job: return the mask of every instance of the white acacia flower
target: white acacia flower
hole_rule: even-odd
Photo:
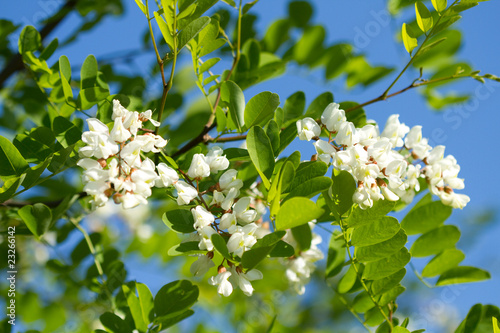
[[[127,209],[135,207],[141,204],[146,204],[148,203],[146,199],[143,195],[132,193],[125,193],[125,194],[119,197],[119,202],[123,203],[123,208]]]
[[[223,193],[227,194],[232,188],[234,188],[238,190],[243,186],[243,181],[237,178],[237,171],[233,169],[230,169],[223,173],[219,179],[219,185],[223,192]]]
[[[192,160],[190,167],[187,173],[190,178],[199,179],[210,176],[210,167],[207,163],[204,155],[202,154],[194,154]]]
[[[243,227],[236,228],[236,230],[231,236],[228,241],[227,246],[229,252],[237,256],[241,257],[245,251],[249,250],[257,241],[257,240],[254,234],[258,227],[255,223],[251,223]]]
[[[340,105],[336,103],[330,103],[325,109],[321,117],[321,121],[327,128],[331,132],[338,132],[341,125],[346,121],[345,110],[339,109]]]
[[[112,140],[107,132],[107,126],[106,128],[106,132],[87,131],[82,134],[82,141],[87,145],[80,148],[79,153],[80,157],[94,157],[98,159],[103,158],[107,158],[118,153],[119,148],[115,141]]]
[[[257,269],[252,269],[245,273],[238,269],[234,265],[231,269],[231,275],[229,279],[232,283],[238,286],[246,296],[252,296],[254,289],[250,281],[259,280],[263,278],[263,274]]]
[[[196,208],[192,208],[191,211],[195,222],[194,223],[193,227],[197,230],[198,230],[211,225],[213,222],[214,224],[215,219],[214,215],[208,211],[202,206],[197,206]]]
[[[130,142],[123,147],[120,152],[120,156],[129,166],[133,168],[137,168],[141,166],[141,161],[140,156],[142,145],[134,140]]]
[[[371,146],[377,142],[379,138],[379,134],[378,129],[377,127],[371,124],[367,124],[362,128],[357,130],[357,133],[359,137],[359,143],[363,146]]]
[[[349,122],[345,122],[341,124],[341,125],[335,138],[335,142],[340,145],[347,146],[352,146],[357,143],[359,142],[359,137],[357,133],[357,131],[353,123]]]
[[[250,208],[251,201],[251,197],[244,197],[239,199],[237,203],[233,205],[233,211],[235,214],[238,222],[245,224],[255,221],[257,217],[257,212],[254,210]]]
[[[136,111],[129,111],[128,114],[127,112],[123,121],[124,126],[130,131],[133,136],[137,136],[137,132],[142,126],[142,121],[140,121],[139,117],[139,113]]]
[[[198,230],[198,234],[200,238],[198,246],[200,250],[204,250],[213,251],[214,248],[211,240],[211,236],[217,232],[211,227],[209,225]]]
[[[306,118],[299,120],[296,122],[297,130],[299,137],[300,140],[305,140],[309,141],[314,137],[318,137],[321,133],[321,129],[315,120],[309,117],[306,117]]]
[[[219,147],[216,146],[211,149],[207,154],[205,158],[207,164],[209,165],[211,174],[212,173],[216,173],[222,170],[226,170],[229,166],[229,161],[224,154],[224,157],[223,154],[223,150]]]
[[[439,146],[434,147],[431,151],[426,158],[428,164],[432,164],[431,165],[441,161],[444,158],[445,146],[441,145],[437,145]]]
[[[319,160],[320,160],[327,164],[330,164],[331,160],[334,155],[336,151],[334,147],[329,143],[325,141],[321,140],[316,140],[313,144],[315,147]]]
[[[151,134],[152,133],[147,133],[143,135],[137,135],[134,140],[134,142],[135,142],[141,146],[141,150],[144,152],[151,152],[156,153],[161,152],[159,148],[163,148],[167,143],[168,142],[161,137],[162,136]]]
[[[237,230],[237,225],[236,216],[232,213],[226,213],[221,217],[220,221],[219,228],[223,230],[227,230],[231,234],[235,233]]]
[[[124,142],[128,140],[131,136],[131,134],[123,125],[122,119],[121,117],[117,117],[114,121],[114,125],[112,131],[111,129],[110,135],[111,139],[117,142]]]
[[[149,120],[155,127],[159,127],[161,124],[161,123],[153,119],[152,118],[152,111],[150,110],[148,110],[141,113],[140,113],[139,117],[143,122]]]
[[[116,99],[114,99],[113,102],[113,108],[112,119],[114,120],[119,117],[122,118],[126,116],[130,111],[129,111],[121,105],[120,101]]]
[[[220,273],[216,276],[215,277],[211,277],[208,281],[210,285],[216,286],[217,284],[217,292],[222,295],[226,297],[227,297],[231,294],[233,290],[233,286],[232,285],[228,280],[232,273],[229,271],[224,270],[224,271]]]
[[[186,205],[190,203],[193,199],[197,197],[198,193],[197,189],[183,181],[177,181],[174,185],[174,186],[177,191],[178,198],[177,199],[177,204],[180,205]]]
[[[159,178],[155,183],[156,187],[168,187],[172,185],[178,181],[179,177],[175,169],[171,168],[167,164],[163,163],[159,163],[157,167]]]
[[[394,147],[402,147],[404,143],[403,138],[409,131],[409,127],[404,124],[400,123],[398,114],[394,114],[389,117],[387,121],[381,136],[388,138]]]
[[[190,272],[195,276],[202,276],[206,274],[210,268],[215,266],[215,265],[210,257],[206,255],[203,255],[198,257],[198,258],[195,262],[194,261],[190,267]]]
[[[466,206],[469,201],[470,203],[470,197],[466,195],[462,194],[459,194],[454,192],[448,193],[445,191],[441,191],[438,195],[443,203],[444,204],[452,207],[453,208],[457,208],[462,209]]]

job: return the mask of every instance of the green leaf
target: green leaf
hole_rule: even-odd
[[[358,279],[356,271],[353,265],[350,265],[346,273],[342,277],[339,282],[338,285],[337,289],[339,293],[343,294],[349,292],[353,287]]]
[[[324,212],[322,209],[318,208],[316,204],[312,201],[307,198],[299,197],[294,197],[283,204],[277,215],[276,220],[276,228],[279,230],[283,230],[288,229],[305,224],[321,216]]]
[[[346,250],[344,238],[339,236],[342,234],[339,230],[335,230],[332,234],[329,243],[327,260],[325,273],[325,277],[328,278],[332,277],[338,274],[342,270],[344,263],[346,255]]]
[[[242,14],[246,14],[259,0],[254,0],[250,2],[249,2],[244,5],[242,10]]]
[[[24,27],[20,35],[18,43],[18,49],[20,54],[23,55],[27,52],[32,52],[38,50],[42,45],[41,41],[41,37],[39,33],[34,26],[29,25]]]
[[[33,167],[26,171],[25,177],[23,181],[22,182],[22,186],[25,188],[29,188],[35,185],[35,184],[40,178],[40,177],[50,163],[52,158],[50,157],[43,162]]]
[[[380,200],[375,202],[372,207],[364,210],[358,207],[354,208],[348,219],[346,221],[348,227],[356,227],[362,225],[371,223],[377,220],[391,212],[395,205],[395,203],[387,200]]]
[[[384,306],[393,301],[401,294],[407,289],[401,285],[397,285],[397,286],[382,294],[378,302],[380,306]]]
[[[493,333],[500,333],[500,327],[498,323],[498,319],[496,317],[492,317]]]
[[[145,284],[136,282],[135,284],[137,291],[142,314],[144,322],[148,323],[152,321],[154,317],[154,306],[153,297],[150,290]]]
[[[161,316],[155,318],[155,323],[161,325],[161,328],[164,329],[168,328],[189,317],[193,315],[195,311],[191,310],[184,310],[186,311],[181,310],[181,311],[174,312],[167,315]]]
[[[54,118],[52,125],[52,130],[58,142],[65,148],[66,148],[80,141],[82,133],[79,128],[75,126],[76,125],[67,119],[61,116],[57,116],[59,117]]]
[[[321,176],[322,177],[317,177],[310,179],[299,185],[295,187],[293,187],[285,199],[296,197],[298,196],[303,197],[308,197],[310,198],[318,194],[328,190],[332,186],[332,181],[329,177]]]
[[[128,285],[122,285],[122,290],[126,300],[129,309],[135,324],[136,328],[141,331],[147,331],[148,327],[149,321],[145,322],[142,312],[141,305],[139,299],[136,295],[135,283],[133,281],[130,288]]]
[[[394,254],[389,257],[380,260],[367,263],[363,272],[363,278],[369,280],[377,280],[391,275],[399,271],[409,262],[411,258],[410,254],[406,248],[402,248],[401,250]]]
[[[24,177],[24,174],[20,177],[10,178],[4,182],[1,188],[0,189],[0,203],[2,203],[13,197],[19,187],[23,181]]]
[[[390,239],[398,233],[400,229],[399,221],[396,218],[388,216],[384,216],[370,223],[362,225],[355,228],[352,233],[351,240],[351,244],[354,246],[367,246],[380,243]]]
[[[293,1],[289,3],[288,14],[293,25],[302,28],[306,27],[313,14],[313,9],[310,3],[306,1]]]
[[[202,29],[210,23],[210,17],[199,17],[191,22],[179,33],[178,38],[178,43],[177,52],[179,52],[188,42],[199,34]]]
[[[457,21],[462,18],[460,15],[456,15],[448,18],[449,19],[445,21],[436,26],[433,31],[433,34],[436,34],[442,31],[450,26]]]
[[[227,246],[226,241],[218,234],[213,234],[211,237],[212,242],[214,247],[222,256],[228,260],[232,260],[232,257],[229,252]]]
[[[154,310],[157,317],[163,316],[189,308],[197,301],[199,294],[199,289],[189,281],[185,280],[178,280],[165,285],[159,290],[154,299]]]
[[[226,130],[227,126],[227,120],[225,112],[224,112],[220,106],[217,106],[216,112],[217,132],[223,132]]]
[[[370,288],[373,294],[376,295],[382,294],[392,289],[399,284],[404,277],[406,273],[406,269],[402,267],[402,269],[390,275],[380,279],[374,280],[371,285]]]
[[[99,318],[103,326],[112,332],[117,333],[123,332],[124,333],[132,333],[132,329],[129,326],[125,321],[115,314],[110,312],[106,312],[99,317]]]
[[[396,326],[392,331],[392,333],[411,333],[407,328],[399,326]]]
[[[255,126],[248,131],[246,142],[247,142],[247,147],[250,157],[261,177],[266,187],[269,188],[270,184],[269,180],[273,173],[275,163],[273,150],[270,141],[265,132],[261,127]]]
[[[154,16],[156,21],[165,41],[172,51],[174,50],[174,40],[172,35],[165,20],[157,13],[159,12],[154,12]]]
[[[312,62],[318,55],[318,50],[322,50],[323,42],[325,38],[326,32],[324,27],[320,25],[310,26],[304,29],[303,35],[295,45],[293,51],[294,60],[300,65]]]
[[[391,255],[399,250],[406,244],[407,240],[406,234],[403,229],[400,229],[398,233],[391,238],[383,242],[368,246],[360,247],[355,248],[355,255],[356,259],[360,262],[364,262],[375,261],[386,257]]]
[[[331,198],[335,206],[335,211],[341,216],[349,210],[352,206],[353,202],[352,197],[356,189],[356,185],[355,181],[353,177],[349,172],[345,171],[340,171],[332,170],[332,194]]]
[[[433,18],[430,12],[427,8],[423,2],[416,2],[415,5],[416,17],[417,23],[420,29],[424,32],[426,32],[430,30],[433,26]]]
[[[274,112],[280,103],[279,97],[277,94],[266,91],[260,93],[249,100],[245,108],[244,113],[244,123],[247,129],[257,125],[262,126],[268,122],[269,120],[273,118]]]
[[[328,166],[324,162],[320,161],[308,161],[306,162],[300,163],[296,171],[296,175],[292,183],[290,189],[296,187],[302,184],[308,180],[318,177],[324,176],[328,169]]]
[[[274,119],[271,119],[267,125],[266,128],[266,133],[268,137],[270,140],[275,157],[278,157],[279,153],[280,143],[280,129],[278,125]]]
[[[280,145],[279,152],[277,153],[281,153],[290,143],[292,143],[297,136],[297,129],[296,124],[292,123],[293,124],[288,125],[285,129],[281,131],[280,136]]]
[[[0,136],[0,161],[3,161],[0,164],[0,178],[5,180],[12,177],[19,177],[25,170],[29,168],[28,164],[18,150],[6,137]]]
[[[270,257],[283,257],[287,258],[292,256],[296,253],[295,252],[294,248],[289,244],[284,241],[280,240],[271,251],[269,254]]]
[[[243,253],[241,262],[244,268],[249,270],[255,267],[259,263],[267,257],[275,247],[281,240],[281,238],[285,235],[285,231],[278,231],[269,234],[258,240],[256,244],[249,250]]]
[[[290,21],[286,19],[277,19],[268,27],[264,37],[261,43],[264,50],[269,52],[274,53],[278,50],[281,45],[287,41],[289,37]]]
[[[200,73],[206,72],[207,71],[212,67],[218,63],[221,59],[222,58],[213,58],[206,60],[200,67]],[[226,81],[226,83],[229,82],[231,81]]]
[[[54,38],[44,49],[40,54],[39,59],[46,60],[48,60],[53,54],[59,45],[58,38]]]
[[[411,54],[412,50],[418,46],[417,40],[418,39],[414,37],[415,35],[408,24],[407,26],[406,23],[403,23],[402,28],[402,38],[406,51]]]
[[[81,71],[81,76],[80,89],[84,89],[89,88],[96,86],[97,80],[98,70],[98,66],[97,61],[94,55],[89,55],[85,60],[82,66]]]
[[[79,108],[83,110],[87,110],[91,108],[96,104],[101,101],[107,98],[110,94],[108,89],[100,87],[90,87],[81,90],[77,98],[77,104]]]
[[[139,8],[143,13],[143,15],[144,13],[147,17],[148,15],[146,11],[146,7],[143,3],[142,0],[135,0],[135,1]]]
[[[451,269],[445,272],[441,275],[436,283],[437,286],[440,286],[454,284],[474,282],[485,280],[491,278],[490,273],[484,270],[475,267],[465,266],[460,266]]]
[[[287,98],[283,107],[284,113],[284,124],[287,125],[301,117],[304,112],[306,102],[305,97],[305,93],[301,91],[298,91]]]
[[[221,100],[227,103],[231,119],[235,124],[240,132],[245,124],[245,98],[243,93],[241,89],[237,84],[232,81],[224,81],[221,86]]]
[[[297,242],[299,252],[308,250],[310,248],[312,239],[312,233],[309,224],[305,224],[298,226],[291,229],[291,230],[293,237]]]
[[[41,203],[37,203],[33,205],[29,205],[25,206],[18,210],[18,214],[25,223],[30,231],[39,239],[49,228],[52,221],[52,214],[50,208],[45,205]]]
[[[447,249],[435,256],[424,268],[421,275],[424,277],[433,277],[441,274],[446,271],[455,267],[466,258],[463,252],[457,249],[451,248],[453,249]]]
[[[203,254],[207,252],[204,250],[200,250],[199,247],[199,242],[197,241],[187,241],[176,245],[172,247],[168,250],[168,255],[171,256],[182,256],[184,255]]]
[[[308,107],[305,114],[306,117],[310,117],[314,119],[319,119],[321,116],[326,107],[331,103],[333,103],[334,99],[333,94],[330,92],[326,92],[317,96],[311,103]]]
[[[452,208],[444,205],[441,201],[434,201],[411,210],[403,219],[401,222],[401,227],[406,231],[408,235],[412,235],[426,232],[438,227],[444,223],[448,219],[452,212]]]
[[[193,228],[194,223],[194,219],[191,211],[187,209],[176,209],[165,212],[162,218],[163,222],[172,230],[177,233],[190,233],[195,231],[194,226]]]
[[[59,70],[61,74],[62,77],[63,73],[65,78],[69,83],[71,80],[71,66],[68,58],[64,55],[62,55],[59,59]]]
[[[369,294],[363,291],[357,295],[356,296],[353,301],[352,306],[353,310],[359,313],[364,313],[374,307],[375,305],[371,298]]]
[[[440,252],[445,249],[454,247],[458,241],[460,237],[460,232],[458,228],[454,226],[450,225],[446,225],[432,230],[424,234],[417,239],[413,244],[410,251],[413,257],[423,257],[439,253]]]

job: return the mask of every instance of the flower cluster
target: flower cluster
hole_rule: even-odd
[[[302,251],[297,255],[286,260],[286,276],[294,290],[301,295],[305,293],[305,286],[309,281],[312,274],[316,268],[315,262],[324,258],[323,252],[317,247],[322,241],[321,237],[317,233],[312,233],[312,241],[309,249],[305,251]],[[289,229],[283,239],[285,241],[297,249],[298,245]],[[315,224],[314,222],[308,222],[311,230],[314,228]]]
[[[269,232],[260,221],[258,212],[254,209],[254,201],[252,197],[239,197],[243,182],[237,178],[237,170],[229,169],[222,174],[217,183],[208,190],[212,195],[210,204],[206,204],[207,200],[203,199],[202,204],[191,209],[194,222],[193,226],[196,231],[187,241],[197,241],[199,249],[209,251],[207,255],[200,256],[191,266],[191,272],[196,276],[202,276],[215,264],[212,262],[214,247],[211,236],[218,233],[228,238],[227,249],[234,257],[242,257],[243,253],[251,248],[258,240]],[[227,260],[227,268],[222,263],[218,268],[218,274],[209,279],[209,283],[217,286],[218,293],[228,297],[233,291],[233,286],[239,286],[245,295],[252,296],[253,288],[250,281],[262,278],[262,273],[255,269],[244,272],[242,268],[235,263]],[[228,168],[229,162],[226,157],[222,155],[222,150],[217,147],[210,151],[207,155],[199,154],[194,155],[189,169],[187,173],[188,177],[198,180]],[[211,211],[221,212],[215,215]]]
[[[328,164],[332,164],[335,169],[348,171],[358,184],[352,200],[364,209],[371,207],[375,201],[383,200],[411,202],[416,192],[420,189],[419,178],[425,179],[431,192],[439,197],[443,203],[454,208],[463,208],[470,200],[468,196],[453,191],[464,188],[464,180],[457,177],[460,167],[452,155],[444,156],[445,146],[431,147],[428,143],[428,139],[422,137],[421,125],[410,128],[399,121],[399,115],[390,115],[381,134],[376,124],[368,124],[360,128],[356,128],[353,123],[346,120],[345,111],[339,108],[339,104],[331,103],[324,111],[321,117],[321,127],[313,118],[307,118],[297,121],[297,128],[300,139],[309,141],[315,139],[314,145],[320,160]],[[329,141],[319,139],[322,132],[322,128],[328,132]]]
[[[92,197],[92,205],[98,207],[103,206],[111,196],[116,203],[122,203],[124,208],[134,207],[142,203],[146,204],[152,188],[158,180],[158,175],[155,170],[155,164],[149,158],[141,158],[141,152],[159,152],[168,142],[161,137],[142,130],[143,122],[149,121],[155,126],[159,126],[159,123],[152,119],[152,111],[150,110],[141,113],[125,109],[117,100],[113,100],[113,111],[112,118],[114,122],[111,132],[106,125],[96,118],[86,119],[90,130],[82,133],[82,140],[86,145],[79,150],[80,159],[78,165],[84,169],[83,175],[84,191]],[[146,132],[139,135],[139,131]]]

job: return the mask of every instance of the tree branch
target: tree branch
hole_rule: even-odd
[[[52,32],[59,24],[75,7],[78,1],[76,0],[68,0],[60,9],[58,12],[48,19],[44,27],[40,31],[42,42],[46,36]],[[13,56],[5,66],[0,75],[0,89],[2,89],[6,80],[12,75],[16,72],[24,68],[22,57],[18,52],[17,54]]]

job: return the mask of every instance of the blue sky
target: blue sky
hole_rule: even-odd
[[[466,187],[463,192],[471,197],[471,203],[462,211],[456,211],[449,222],[460,226],[463,231],[475,232],[474,217],[488,209],[498,207],[499,197],[493,190],[500,160],[496,137],[500,120],[500,84],[492,82],[483,85],[471,79],[456,83],[448,89],[472,94],[471,101],[465,105],[452,107],[440,112],[432,112],[416,91],[410,91],[384,102],[376,103],[365,108],[368,118],[375,119],[382,127],[389,115],[399,112],[401,120],[409,126],[422,125],[424,135],[430,138],[433,143],[446,145],[446,152],[455,156],[461,166],[461,177],[465,179]],[[404,20],[409,21],[414,13],[405,11],[400,17],[389,17],[385,11],[385,1],[377,0],[368,1],[354,0],[349,1],[315,0],[314,22],[322,24],[327,28],[327,42],[344,41],[357,45],[357,49],[365,54],[371,63],[397,67],[398,72],[409,59],[402,44],[395,40],[394,32],[399,30]],[[67,55],[73,65],[80,65],[88,54],[94,54],[97,58],[138,48],[141,44],[146,25],[145,17],[137,8],[133,0],[125,1],[125,14],[121,17],[108,18],[90,33],[82,33],[71,46],[59,49],[51,60],[63,54]],[[500,8],[500,1],[489,1],[467,11],[457,25],[463,32],[463,45],[456,58],[469,62],[475,70],[500,75],[500,65],[498,53],[500,41],[498,15]],[[462,318],[476,302],[498,304],[500,297],[500,259],[498,259],[500,228],[497,217],[495,222],[478,235],[472,244],[460,241],[458,247],[466,250],[467,257],[463,264],[487,268],[492,274],[492,279],[486,282],[468,285],[464,290],[460,290],[450,304],[458,308]],[[332,91],[336,101],[352,100],[363,102],[380,95],[394,78],[394,74],[365,90],[356,88],[347,92],[342,81],[324,82],[321,73],[317,71],[310,73],[306,69],[291,65],[288,74],[280,79],[266,82],[245,92],[246,100],[260,91],[269,90],[279,94],[282,101],[297,90],[305,91],[308,103],[323,91]],[[35,24],[55,11],[62,0],[22,0],[22,8],[18,2],[2,1],[0,17],[22,24]],[[286,14],[288,0],[261,0],[253,9],[259,17],[257,25],[260,34],[264,33],[267,26],[275,19]],[[50,35],[64,39],[80,22],[79,16],[73,13]],[[425,291],[415,307],[416,313],[438,299],[443,299],[443,289]],[[147,54],[134,59],[136,71],[145,75],[153,60],[153,55]],[[419,75],[416,71],[408,71],[393,90],[400,90]],[[302,150],[302,156],[312,155],[312,145],[297,142],[292,148]],[[417,260],[416,267],[423,267]]]

